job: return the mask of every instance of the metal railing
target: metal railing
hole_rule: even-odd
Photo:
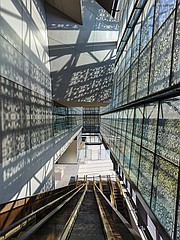
[[[138,240],[142,239],[127,221],[111,203],[97,186],[98,185],[94,184],[94,189],[96,198],[98,205],[98,206],[102,220],[107,237],[107,239],[119,239]]]
[[[21,240],[26,239],[51,217],[69,201],[86,185],[84,184],[81,185],[69,191],[63,195],[49,202],[45,205],[41,207],[40,208],[17,221],[13,223],[9,226],[0,232],[0,240],[3,239],[12,239],[13,237],[17,237],[21,232],[22,236],[18,238],[19,239]],[[29,225],[30,229],[26,230]]]

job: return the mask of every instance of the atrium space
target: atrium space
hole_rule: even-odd
[[[113,169],[113,164],[110,158],[110,151],[105,148],[99,136],[91,133],[90,135],[86,134],[86,140],[82,142],[78,151],[77,155],[73,158],[72,153],[73,150],[71,146],[65,151],[66,156],[64,157],[62,156],[55,165],[55,186],[56,188],[65,186],[69,184],[72,180],[76,181],[78,177],[78,179],[84,179],[85,176],[89,180],[93,181],[93,178],[98,178],[100,175],[102,179],[107,179],[107,176],[111,176],[112,179],[116,178],[116,174]],[[70,156],[73,160],[70,161]],[[68,153],[69,150],[69,155]]]

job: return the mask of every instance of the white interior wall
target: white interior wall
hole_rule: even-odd
[[[83,24],[79,24],[67,16],[51,6],[47,4],[46,6],[47,14],[48,32],[50,55],[50,60],[52,77],[53,99],[57,101],[86,102],[90,103],[95,102],[104,102],[109,101],[111,94],[112,80],[117,38],[118,38],[119,25],[96,1],[82,0],[82,20]]]
[[[49,68],[48,45],[46,18],[44,4],[44,0],[20,0],[16,1],[8,0],[0,0],[0,64],[0,203],[50,190],[54,188],[54,164],[75,137],[77,133],[77,129],[68,133],[64,136],[51,137],[52,128],[51,119],[52,115],[51,100],[52,98],[50,73]],[[47,99],[50,101],[44,105]]]
[[[77,163],[77,140],[74,140],[68,148],[63,154],[58,161],[58,165],[59,164],[66,163],[64,164],[73,163]]]

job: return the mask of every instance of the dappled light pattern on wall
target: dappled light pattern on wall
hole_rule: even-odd
[[[1,54],[0,59],[0,75],[25,87],[51,98],[51,82],[49,68],[48,43],[46,31],[46,20],[44,8],[43,4],[39,2],[33,1],[26,1],[28,0],[20,1],[12,1],[8,0],[0,3],[0,20],[1,24],[0,33],[0,50]]]
[[[76,135],[81,128],[81,123],[78,122],[79,116],[74,116],[73,108],[69,111],[67,126],[68,130],[64,132],[59,131],[55,134],[53,122],[53,108],[51,82],[49,67],[48,44],[46,20],[44,1],[34,0],[17,0],[15,1],[9,0],[0,1],[0,67],[0,203],[50,190],[54,188],[53,168],[55,162],[60,155]]]
[[[53,146],[54,142],[51,139],[25,152],[19,154],[19,155],[12,158],[7,161],[5,161],[1,164],[0,173],[0,188],[1,190],[0,203],[8,201],[12,199],[17,199],[23,196],[27,196],[36,193],[49,190],[54,188],[52,172],[53,168],[53,162],[54,160],[48,150]]]
[[[82,7],[83,25],[78,24],[65,15],[49,5],[46,6],[47,11],[48,31],[50,56],[50,60],[53,94],[53,99],[57,101],[91,102],[105,102],[109,101],[111,94],[112,83],[116,45],[119,27],[117,22],[103,9],[94,1],[82,1]]]
[[[53,147],[54,143],[52,140],[53,133],[52,122],[52,104],[51,83],[49,67],[48,44],[46,25],[46,16],[43,1],[16,0],[18,1],[7,0],[5,1],[0,1],[0,63],[0,203],[8,201],[36,193],[54,188],[53,181],[53,155],[56,153],[50,153],[49,149]]]
[[[0,85],[1,107],[1,134],[2,154],[0,158],[2,162],[6,161],[15,156],[29,149],[34,147],[52,137],[52,102],[48,100],[43,96],[9,80],[1,77]]]
[[[84,102],[85,101],[89,102],[94,101],[106,101],[108,100],[111,93],[112,82],[113,68],[113,64],[108,64],[110,65],[99,67],[91,68],[86,70],[80,71],[73,73],[69,86],[65,93],[65,99],[67,99],[67,101],[80,101],[82,98]]]

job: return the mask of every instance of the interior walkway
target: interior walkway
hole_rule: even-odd
[[[91,136],[93,137],[88,136],[86,139],[86,143],[87,144],[83,143],[81,148],[78,153],[78,159],[76,163],[62,164],[56,164],[55,167],[55,187],[57,188],[62,187],[68,185],[71,178],[71,177],[75,177],[82,178],[82,180],[86,174],[88,178],[91,181],[93,177],[97,177],[100,175],[106,179],[106,175],[110,175],[112,179],[115,178],[116,174],[113,170],[113,164],[110,158],[109,151],[110,150],[106,150],[103,144],[98,145],[94,144],[92,144],[92,139],[95,143],[99,142],[99,138],[96,136]],[[90,145],[87,143],[91,143]]]

